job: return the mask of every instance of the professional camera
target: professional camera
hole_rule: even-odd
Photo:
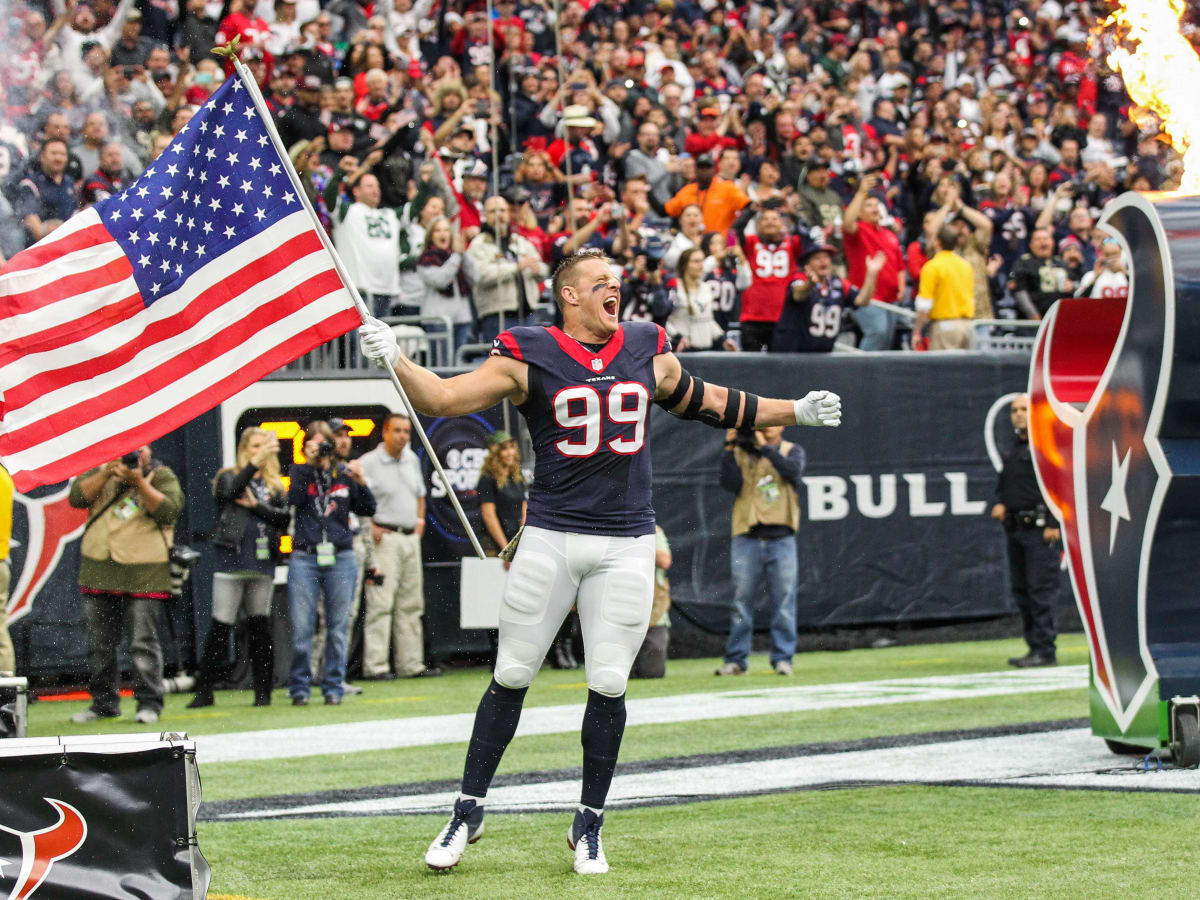
[[[743,425],[737,429],[735,440],[736,445],[748,453],[758,454],[760,451],[757,443],[755,429],[751,426]]]
[[[669,249],[669,245],[659,235],[652,235],[645,238],[641,246],[634,251],[635,256],[643,254],[646,258],[646,267],[648,271],[656,270]]]
[[[139,466],[140,459],[137,451],[133,451],[123,455],[119,461],[126,467],[132,469]]]
[[[318,447],[317,454],[318,458],[330,458],[334,455],[335,447],[333,443],[325,439]]]

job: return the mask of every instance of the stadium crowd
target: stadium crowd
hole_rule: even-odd
[[[490,24],[483,0],[9,0],[0,96],[0,252],[6,258],[37,241],[78,209],[126,188],[232,72],[210,49],[238,37],[241,57],[257,79],[307,194],[376,314],[435,316],[452,326],[454,346],[484,341],[518,320],[551,321],[547,280],[558,259],[582,247],[601,247],[625,268],[621,317],[662,323],[679,350],[826,351],[847,331],[862,350],[910,346],[888,304],[916,309],[915,349],[964,346],[975,319],[1035,319],[1063,295],[1114,296],[1128,289],[1120,247],[1092,227],[1103,205],[1121,190],[1171,187],[1179,164],[1151,115],[1133,115],[1120,78],[1105,67],[1106,38],[1088,40],[1104,4],[1039,0],[831,2],[827,0],[495,0]]]

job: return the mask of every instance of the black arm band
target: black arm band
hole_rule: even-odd
[[[693,377],[685,370],[681,370],[681,375],[675,389],[667,398],[656,401],[658,405],[669,412],[675,408],[682,400],[693,383]]]
[[[743,392],[737,389],[731,388],[727,388],[727,399],[724,414],[720,425],[725,428],[733,428],[738,425],[739,415],[742,406]]]
[[[684,419],[696,419],[700,411],[703,399],[705,384],[702,379],[698,377],[694,377],[692,395],[685,410],[680,417]]]
[[[745,392],[745,399],[744,408],[741,420],[743,426],[753,427],[756,419],[759,400],[758,396],[750,392]]]

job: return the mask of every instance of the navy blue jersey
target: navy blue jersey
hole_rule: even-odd
[[[789,283],[782,313],[773,333],[770,348],[771,352],[830,352],[842,328],[844,319],[852,309],[857,292],[848,282],[837,276],[816,282],[806,298],[799,302],[793,299],[792,293],[794,284],[807,280],[803,275]]]
[[[654,534],[648,423],[655,387],[653,358],[672,349],[663,327],[647,322],[625,322],[606,344],[596,350],[575,340],[556,327],[520,326],[501,333],[495,340],[491,354],[510,357],[528,364],[529,399],[519,408],[530,432],[535,453],[535,476],[529,491],[526,524],[562,532],[625,536]]]

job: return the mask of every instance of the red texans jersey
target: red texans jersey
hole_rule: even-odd
[[[647,322],[625,322],[605,345],[582,344],[556,327],[520,326],[501,333],[494,341],[491,355],[506,356],[528,364],[528,400],[518,408],[528,426],[535,453],[535,473],[528,500],[526,524],[562,532],[635,537],[654,533],[648,422],[655,386],[653,358],[672,349],[663,327]]]
[[[784,237],[780,241],[769,243],[756,235],[750,235],[745,238],[744,250],[753,275],[752,285],[743,292],[741,308],[741,321],[777,322],[782,311],[786,287],[800,271],[797,262],[797,257],[801,250],[801,239],[797,236]]]

